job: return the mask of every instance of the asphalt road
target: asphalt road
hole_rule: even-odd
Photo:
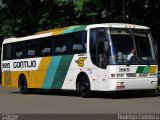
[[[81,98],[77,93],[72,91],[54,92],[42,91],[38,91],[33,94],[24,95],[20,94],[18,89],[12,88],[5,88],[1,86],[0,87],[0,113],[15,113],[19,114],[23,113],[28,114],[32,113],[33,114],[103,114],[116,113],[114,114],[123,113],[160,113],[160,96],[156,97],[154,97],[151,95],[147,93],[148,94],[140,93],[131,93],[130,95],[124,96],[120,96],[116,94],[106,93],[99,93],[93,96],[93,98]]]

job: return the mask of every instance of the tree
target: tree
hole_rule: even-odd
[[[51,29],[59,27],[63,27],[72,25],[83,24],[105,23],[114,22],[121,22],[138,24],[150,26],[154,31],[158,31],[160,28],[160,16],[159,18],[160,10],[160,0],[13,0],[1,0],[0,15],[1,15],[0,22],[0,37],[4,39],[5,38],[15,36],[23,36],[33,34],[40,31]]]

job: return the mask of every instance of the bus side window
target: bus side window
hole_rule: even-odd
[[[91,59],[94,65],[95,64],[97,67],[97,63],[96,52],[96,47],[97,41],[96,37],[97,37],[96,33],[96,29],[91,29],[90,36],[90,51]]]
[[[63,36],[62,34],[61,44],[61,48],[62,52],[61,50],[62,54],[69,54],[70,52],[69,47],[70,49],[70,43],[69,42],[70,36],[68,34],[64,34]]]
[[[42,51],[42,55],[46,55],[50,53],[51,49],[50,51],[50,48],[43,48]]]
[[[22,56],[22,51],[18,51],[20,52],[16,52],[16,57],[19,58]]]
[[[26,55],[25,57],[35,57],[36,55],[36,43],[35,45],[36,41],[34,39],[33,41],[29,41],[25,42],[24,48],[25,46],[25,54],[26,52],[25,56]]]
[[[62,48],[62,53],[66,54],[68,50],[66,45],[65,44]]]
[[[98,48],[97,46],[98,51],[97,49],[98,55],[98,66],[101,68],[105,69],[107,67],[108,61],[108,48],[109,48],[108,44],[108,40],[106,34],[106,30],[104,28],[101,28],[97,29],[97,39],[98,43],[97,41]]]
[[[27,55],[30,56],[34,56],[35,54],[35,50],[28,50],[28,51]]]
[[[81,33],[82,37],[81,40],[82,38],[82,48],[85,53],[87,50],[87,31],[82,31],[82,35]]]
[[[63,36],[61,35],[57,35],[59,36],[55,36],[54,39],[54,47],[55,45],[54,50],[54,55],[61,55],[62,54],[63,40]]]
[[[85,47],[86,43],[86,39],[87,39],[86,35],[86,31],[79,31],[81,32],[77,32],[71,33],[72,37],[71,41],[71,45],[73,50],[73,53],[82,53],[86,52],[86,45]]]
[[[22,42],[18,42],[13,44],[14,48],[13,46],[14,52],[14,57],[12,58],[17,59],[21,59],[23,56],[24,51],[23,53],[24,50],[22,44]]]
[[[98,28],[94,29],[91,29],[90,32],[90,51],[91,59],[93,63],[94,64],[99,67],[103,69],[105,69],[107,67],[108,61],[109,49],[109,45],[108,40],[106,34],[106,30],[103,28]]]
[[[46,37],[48,38],[42,38],[36,41],[38,45],[39,49],[38,47],[39,50],[37,51],[38,55],[38,56],[42,56],[51,55],[51,44],[52,46],[51,41],[51,37]]]
[[[6,60],[11,59],[12,55],[11,57],[11,44],[4,44],[3,49],[4,53],[3,51],[3,60]]]
[[[73,44],[73,51],[76,53],[78,53],[82,51],[82,45],[80,44]]]

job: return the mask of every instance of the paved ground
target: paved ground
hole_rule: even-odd
[[[65,114],[63,113],[76,114],[91,114],[102,113],[100,114],[109,113],[160,113],[160,96],[158,97],[153,97],[153,96],[149,94],[137,93],[133,93],[127,96],[121,96],[114,94],[105,93],[101,94],[97,94],[91,98],[82,98],[74,92],[68,91],[63,92],[59,93],[55,92],[52,93],[44,91],[38,91],[34,94],[23,95],[19,93],[19,90],[14,88],[4,88],[0,85],[0,113],[24,113],[28,114],[30,113],[34,114],[38,113],[42,114],[43,113],[50,113],[48,114],[58,113]]]

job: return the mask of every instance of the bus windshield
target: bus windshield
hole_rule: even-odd
[[[110,58],[112,62],[109,63],[114,64],[140,64],[145,65],[156,64],[156,60],[155,53],[153,47],[152,38],[150,32],[146,30],[142,30],[122,29],[116,28],[114,29],[110,29],[111,48],[111,58]]]

